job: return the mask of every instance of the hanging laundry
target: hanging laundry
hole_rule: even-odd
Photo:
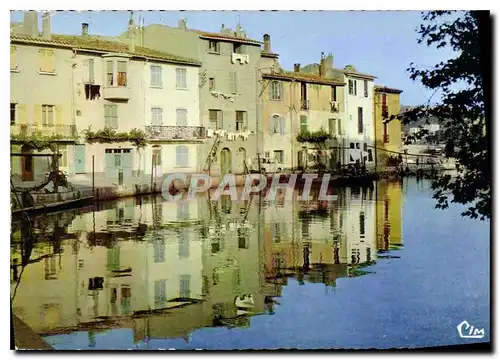
[[[207,137],[210,138],[213,136],[214,132],[214,130],[209,128],[208,130],[207,128]]]

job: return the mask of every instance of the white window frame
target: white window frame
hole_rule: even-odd
[[[160,65],[151,65],[150,68],[150,86],[153,87],[161,87],[163,86],[162,79],[162,66]]]
[[[56,116],[55,112],[56,110],[54,105],[43,104],[42,106],[41,117],[41,123],[43,127],[53,127],[55,123],[55,118]],[[49,118],[49,114],[51,111],[51,118]]]
[[[177,108],[176,111],[176,126],[188,126],[188,113],[187,109],[183,108]]]
[[[282,84],[283,86],[282,82],[276,80],[272,80],[270,85],[271,87],[271,97],[270,95],[271,100],[279,101],[282,100],[283,95],[282,92],[283,89]]]
[[[104,108],[105,126],[112,129],[117,129],[118,127],[118,106],[115,104],[106,104],[105,103]],[[106,109],[114,110],[111,115],[106,113]]]
[[[176,146],[176,167],[180,167],[184,168],[189,167],[189,147],[184,145],[178,145],[180,146]]]
[[[152,107],[151,110],[151,125],[154,125],[159,126],[163,125],[163,109],[160,107]]]
[[[187,89],[187,72],[186,68],[176,68],[176,88],[184,90]]]
[[[348,88],[349,95],[357,96],[357,81],[353,79],[349,79],[348,81],[348,85],[349,89]],[[352,83],[352,87],[351,85]]]

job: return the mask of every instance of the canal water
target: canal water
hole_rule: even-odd
[[[490,222],[461,218],[462,207],[454,205],[447,210],[435,210],[429,183],[410,178],[400,182],[380,181],[367,188],[345,188],[334,190],[338,197],[335,202],[302,201],[298,190],[291,201],[280,195],[273,202],[256,195],[247,201],[231,201],[227,196],[213,202],[208,193],[191,200],[165,201],[161,196],[126,199],[40,217],[27,221],[13,220],[11,240],[11,292],[13,311],[56,349],[214,349],[303,349],[424,347],[490,341]],[[484,338],[461,338],[456,327],[464,320],[477,329],[484,329]]]

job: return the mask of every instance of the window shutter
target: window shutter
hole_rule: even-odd
[[[279,83],[278,87],[279,91],[279,99],[282,100],[284,95],[283,94],[283,82],[279,82],[278,85]]]
[[[34,116],[33,123],[35,126],[35,127],[39,126],[40,123],[41,125],[41,113],[42,107],[40,104],[36,104],[34,110]]]
[[[269,99],[274,99],[273,94],[273,89],[274,81],[269,81],[268,88],[269,86]]]
[[[282,117],[279,118],[280,126],[280,135],[284,135],[285,121],[286,120]]]
[[[95,79],[94,78],[94,59],[89,59],[89,64],[88,62],[89,68],[89,81],[93,83]]]
[[[89,72],[90,64],[90,59],[85,59],[83,62],[83,81],[84,83],[88,83],[90,80]]]
[[[17,106],[18,116],[17,114],[18,118],[20,124],[27,124],[26,111],[26,105],[22,104],[20,104]]]
[[[275,118],[273,117],[271,117],[269,121],[269,135],[273,135],[274,131],[274,126]]]
[[[61,125],[63,124],[62,115],[62,107],[60,106],[56,106],[54,107],[55,115],[55,120],[54,118],[55,124],[53,125]]]

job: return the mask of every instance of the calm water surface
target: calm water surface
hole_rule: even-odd
[[[337,202],[299,201],[300,191],[296,191],[293,202],[281,197],[271,203],[256,195],[248,201],[232,201],[225,196],[215,203],[207,193],[190,201],[166,202],[160,197],[124,200],[38,218],[31,223],[13,221],[11,244],[12,271],[11,284],[14,312],[56,349],[180,349],[373,348],[418,347],[490,341],[490,223],[460,217],[461,207],[453,206],[447,211],[435,210],[428,183],[409,179],[401,183],[380,181],[371,188],[347,188],[334,191],[339,195]],[[486,332],[484,339],[461,339],[455,327],[464,320]]]

